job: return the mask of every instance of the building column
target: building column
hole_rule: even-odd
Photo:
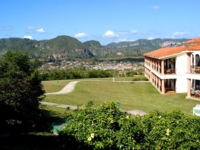
[[[161,74],[164,75],[164,60],[161,60]]]
[[[159,79],[159,91],[162,92],[162,79]]]
[[[162,89],[161,93],[164,94],[165,94],[165,88],[164,83],[164,79],[162,79]]]
[[[187,53],[187,73],[191,73],[191,68],[190,70],[191,64],[191,53]]]
[[[156,80],[155,85],[157,89],[157,84],[158,80],[157,82],[157,76],[155,76],[155,82]]]
[[[191,97],[191,79],[187,79],[187,98]]]

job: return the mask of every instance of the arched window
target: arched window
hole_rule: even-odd
[[[196,54],[195,59],[196,65],[199,66],[200,66],[199,58],[199,54]]]

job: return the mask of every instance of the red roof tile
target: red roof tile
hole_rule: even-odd
[[[163,48],[147,53],[145,53],[144,56],[155,57],[159,58],[162,57],[171,55],[179,53],[184,50],[184,47],[182,46],[178,46],[180,47],[171,47]]]
[[[198,38],[184,42],[184,46],[176,46],[164,48],[161,48],[157,50],[149,52],[144,54],[144,56],[159,58],[172,55],[177,54],[183,51],[200,51],[200,38]]]
[[[191,50],[198,51],[196,50],[200,51],[200,44],[196,44],[196,45],[189,46],[187,47],[186,45],[185,50]]]
[[[197,38],[184,42],[184,44],[189,44],[196,43],[200,43],[200,37]]]

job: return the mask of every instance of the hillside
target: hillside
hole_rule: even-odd
[[[149,40],[145,39],[141,39],[134,41],[127,42],[111,43],[106,46],[113,49],[114,49],[123,53],[125,55],[123,56],[133,55],[138,56],[143,54],[143,53],[158,49],[162,47],[165,47],[171,44],[180,43],[184,42],[190,39],[162,39],[158,38],[158,39]]]
[[[140,39],[135,41],[125,42],[114,43],[110,43],[104,46],[101,45],[98,41],[92,40],[84,42],[81,42],[75,38],[68,36],[63,35],[49,40],[41,40],[39,41],[20,38],[6,38],[0,39],[0,54],[4,54],[9,50],[15,51],[16,50],[22,51],[26,50],[29,51],[31,58],[43,58],[47,60],[53,59],[54,60],[72,58],[90,58],[94,57],[103,58],[110,57],[108,58],[124,57],[141,56],[145,53],[171,44],[184,42],[190,39],[152,39],[154,40]]]

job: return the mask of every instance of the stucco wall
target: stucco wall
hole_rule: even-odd
[[[176,61],[176,74],[179,75],[185,75],[187,71],[187,55],[186,54],[182,54],[184,55],[177,56]]]
[[[178,93],[182,93],[187,92],[187,83],[186,76],[185,75],[181,76],[182,75],[177,75],[176,84],[176,92]]]
[[[187,67],[187,55],[185,54],[181,54],[183,55],[177,56],[176,61],[176,74],[177,78],[176,83],[176,92],[179,93],[187,92],[187,81],[186,77]]]

